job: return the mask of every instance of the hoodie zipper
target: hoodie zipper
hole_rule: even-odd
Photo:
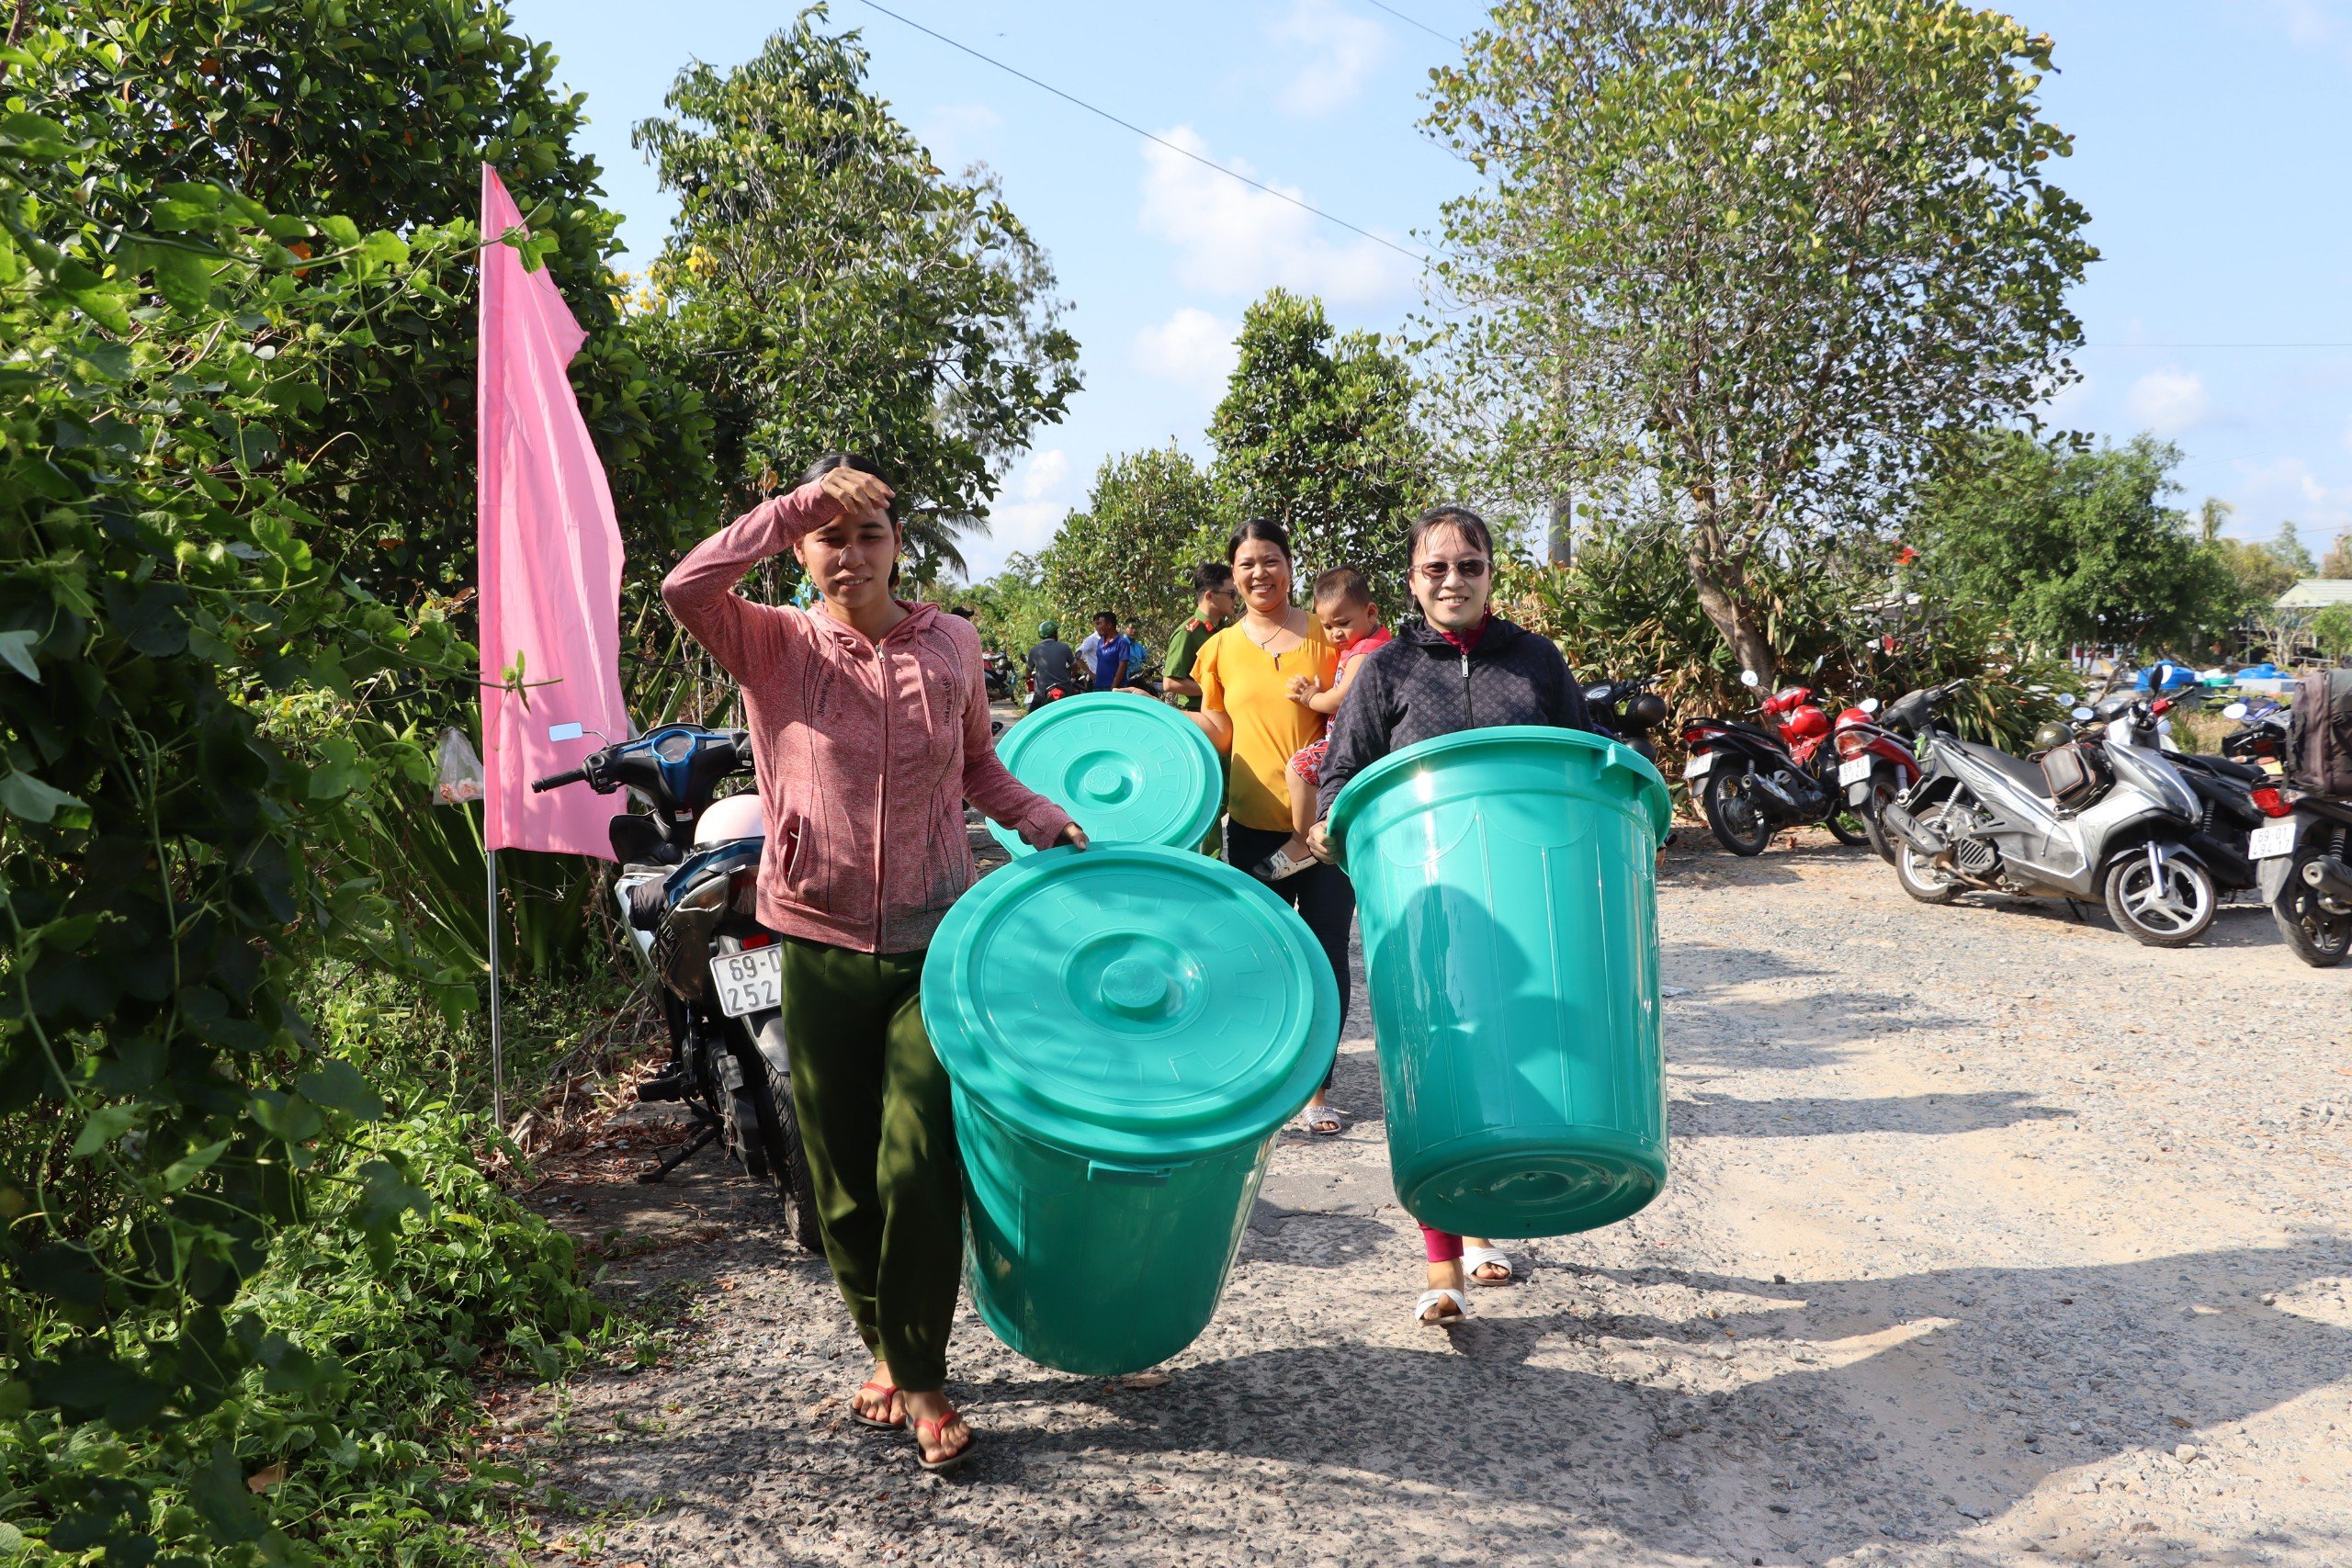
[[[1460,656],[1460,662],[1464,691],[1466,728],[1476,728],[1475,705],[1471,678],[1470,656],[1468,649],[1463,649]]]
[[[872,953],[881,953],[884,935],[884,914],[887,899],[887,834],[886,830],[891,755],[890,719],[891,705],[888,661],[878,639],[873,645],[880,699],[881,774],[876,807],[874,893],[875,903]]]

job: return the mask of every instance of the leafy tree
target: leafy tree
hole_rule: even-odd
[[[1044,588],[1042,568],[1037,557],[1015,551],[995,576],[960,590],[955,597],[975,610],[975,623],[985,647],[1002,650],[1018,660],[1037,639],[1037,627],[1044,620],[1058,617]]]
[[[1289,528],[1302,577],[1339,565],[1351,565],[1385,585],[1399,582],[1405,567],[1404,526],[1430,495],[1430,446],[1411,418],[1417,388],[1406,364],[1366,332],[1335,333],[1319,299],[1276,288],[1248,309],[1238,342],[1238,360],[1207,432],[1216,452],[1215,475],[1237,519],[1263,515]]]
[[[1191,612],[1195,597],[1184,575],[1199,560],[1221,558],[1228,523],[1208,478],[1172,442],[1168,446],[1106,458],[1097,473],[1085,508],[1070,513],[1040,560],[1042,592],[1057,615],[1074,630],[1097,610],[1106,608],[1140,625],[1149,646],[1160,649]]]
[[[328,1371],[240,1300],[279,1229],[331,1198],[340,1249],[389,1263],[401,1216],[427,1198],[397,1156],[347,1162],[340,1140],[385,1107],[347,1062],[320,1055],[292,998],[303,966],[322,954],[402,967],[407,947],[386,897],[322,852],[355,804],[390,788],[421,747],[334,736],[295,746],[270,733],[274,705],[345,701],[356,683],[386,672],[462,681],[472,660],[437,615],[410,619],[345,583],[308,544],[335,489],[273,434],[334,392],[378,393],[388,370],[364,327],[428,296],[471,237],[463,226],[360,232],[345,220],[287,217],[217,183],[182,181],[145,194],[113,171],[120,139],[153,136],[137,100],[82,100],[74,126],[22,111],[0,119],[0,1423],[43,1420],[59,1438],[51,1461],[7,1495],[42,1524],[51,1551],[141,1562],[213,1540],[241,1562],[289,1555],[268,1505],[247,1489],[235,1438],[202,1425],[260,1367],[289,1395],[316,1388]],[[172,1507],[148,1507],[153,1472],[128,1473],[127,1437],[167,1456],[177,1481]],[[6,62],[66,71],[74,40],[43,31]]]
[[[919,570],[962,569],[956,534],[983,527],[995,480],[1039,423],[1058,422],[1078,382],[1076,341],[1063,329],[1049,262],[985,175],[944,176],[911,133],[863,85],[868,58],[855,33],[825,34],[823,6],[806,10],[748,63],[728,71],[699,63],[681,73],[664,101],[671,115],[640,122],[634,134],[681,209],[650,278],[654,302],[646,322],[661,365],[709,391],[719,472],[737,508],[792,479],[820,451],[845,447],[873,456],[898,479]]]
[[[2222,537],[2211,546],[2231,574],[2240,602],[2250,614],[2267,608],[2298,581],[2299,574],[2266,543]]]
[[[2222,556],[2200,546],[2182,515],[2162,502],[2177,487],[2170,473],[2180,458],[2177,448],[2144,435],[2120,446],[2083,449],[2007,430],[1982,435],[1923,492],[1910,536],[1922,549],[1928,581],[1936,593],[1984,604],[2005,614],[2022,634],[2049,647],[2076,642],[2135,647],[2174,644],[2225,628],[2240,614],[2239,593]]]
[[[129,132],[90,145],[91,217],[99,223],[137,221],[145,194],[178,181],[219,182],[277,211],[334,213],[346,230],[289,240],[298,255],[315,256],[374,230],[398,233],[475,221],[481,162],[497,166],[530,222],[529,255],[548,265],[589,338],[572,370],[584,414],[604,457],[641,590],[705,525],[715,499],[699,395],[645,363],[622,319],[609,265],[618,217],[599,203],[596,163],[572,147],[583,100],[556,90],[552,51],[524,39],[497,5],[463,0],[45,0],[34,8],[64,31],[33,33],[8,85],[67,118],[107,104]],[[336,374],[313,398],[273,415],[273,434],[332,497],[338,527],[311,542],[335,566],[395,604],[470,584],[475,575],[475,318],[470,253],[455,246],[421,255],[422,270],[397,298],[354,302],[352,320],[326,321],[340,348]]]
[[[2352,605],[2335,604],[2326,606],[2312,615],[2308,624],[2308,635],[2326,656],[2334,660],[2352,656]]]
[[[2327,553],[2318,565],[2316,575],[2322,578],[2336,580],[2352,579],[2352,529],[2336,535]]]
[[[1481,457],[1494,491],[1531,499],[1573,489],[1587,514],[1670,527],[1708,618],[1744,664],[1770,673],[1777,652],[1754,583],[1767,559],[1809,560],[1895,511],[1947,438],[2022,414],[2074,373],[2057,355],[2081,341],[2064,296],[2097,254],[2082,237],[2086,212],[2042,175],[2071,141],[2041,118],[2036,96],[2052,45],[1999,12],[1911,0],[1501,0],[1456,66],[1436,71],[1428,128],[1491,182],[1448,205],[1437,282],[1446,298],[1430,336],[1454,436]]]
[[[2198,517],[2200,542],[2208,546],[2218,545],[2228,519],[2235,510],[2232,504],[2210,495],[2200,503]]]
[[[2283,521],[2276,536],[2261,547],[2298,581],[2318,575],[2316,564],[2309,550],[2301,542],[2296,524],[2291,519]]]

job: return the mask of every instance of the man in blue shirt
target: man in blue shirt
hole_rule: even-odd
[[[1111,611],[1100,611],[1093,616],[1095,631],[1081,642],[1077,652],[1092,677],[1092,691],[1110,691],[1118,687],[1134,660],[1133,645],[1117,632],[1117,619]]]

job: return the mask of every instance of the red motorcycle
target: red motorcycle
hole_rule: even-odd
[[[1808,687],[1792,686],[1763,699],[1758,713],[1774,728],[1770,731],[1745,720],[1713,717],[1696,719],[1684,728],[1682,738],[1691,752],[1683,773],[1717,840],[1736,855],[1759,854],[1778,829],[1817,822],[1825,824],[1842,844],[1860,845],[1871,842],[1864,817],[1850,807],[1833,780],[1836,750],[1825,743],[1833,732],[1831,723]],[[1760,686],[1760,678],[1750,670],[1742,673],[1742,683],[1753,690]]]
[[[1940,687],[1910,694],[1882,716],[1875,697],[1840,712],[1835,720],[1834,745],[1839,762],[1836,780],[1850,810],[1861,819],[1871,849],[1891,864],[1894,859],[1894,846],[1882,824],[1882,809],[1919,778],[1922,771],[1911,744],[1925,727],[1933,723],[1932,705],[1952,688]]]

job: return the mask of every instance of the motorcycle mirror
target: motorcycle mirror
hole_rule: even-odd
[[[585,733],[584,727],[577,721],[554,725],[548,729],[547,739],[551,742],[581,739]]]
[[[2077,723],[2087,722],[2096,716],[2094,710],[2089,706],[2077,705],[2070,711],[2070,717]]]
[[[1746,687],[1752,689],[1758,687],[1761,683],[1759,675],[1754,670],[1743,670],[1740,676],[1740,682]]]
[[[1859,705],[1861,711],[1867,714],[1874,715],[1880,710],[1881,705],[1879,699],[1871,697],[1863,700]]]
[[[2244,719],[2250,710],[2245,702],[2232,702],[2222,710],[2222,716],[2233,721]]]

